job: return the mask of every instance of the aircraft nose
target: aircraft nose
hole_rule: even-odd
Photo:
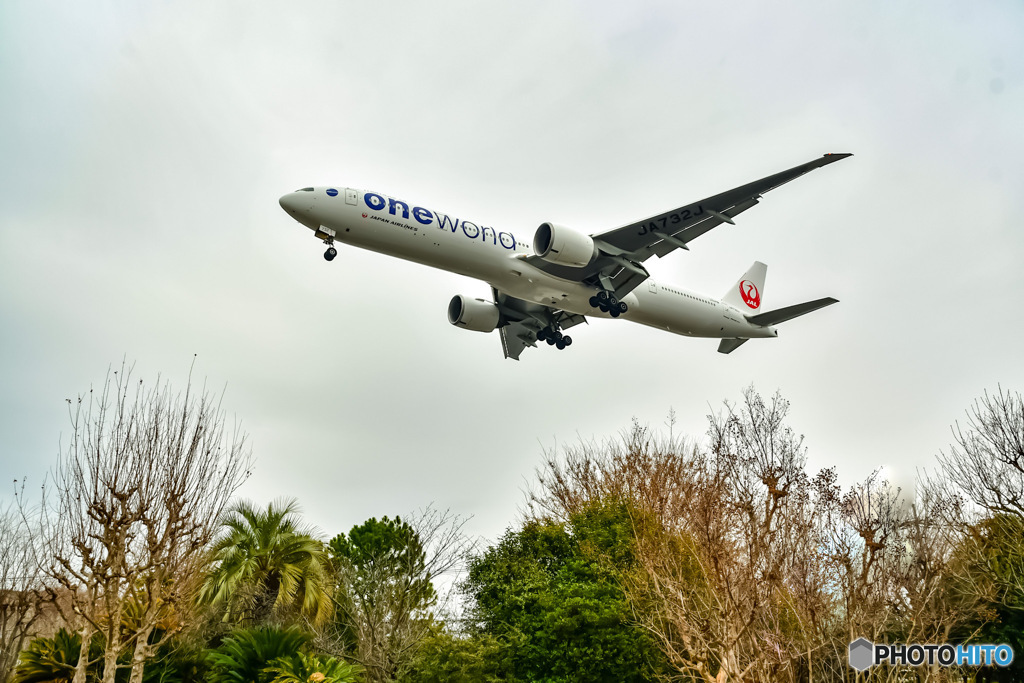
[[[294,192],[282,196],[279,200],[280,205],[293,219],[311,229],[315,230],[320,227],[320,222],[312,216],[313,205],[314,203],[310,193],[302,192]]]
[[[296,193],[290,193],[280,197],[279,202],[280,206],[288,213],[294,213],[301,210],[300,201]]]

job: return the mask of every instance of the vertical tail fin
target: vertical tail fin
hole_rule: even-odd
[[[761,262],[755,262],[722,298],[722,302],[734,306],[746,314],[753,314],[759,312],[764,291],[767,266]]]

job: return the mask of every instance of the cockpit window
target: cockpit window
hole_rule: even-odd
[[[298,192],[313,192],[315,188],[311,187],[306,187],[308,188],[303,188],[296,191]]]

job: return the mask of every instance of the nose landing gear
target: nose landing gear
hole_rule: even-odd
[[[589,302],[592,307],[600,309],[603,312],[609,313],[614,318],[628,311],[628,307],[626,303],[617,299],[613,293],[605,291],[600,291],[595,295],[590,297]]]
[[[325,260],[330,261],[334,260],[337,255],[337,249],[333,245],[333,238],[329,237],[324,240],[324,243],[328,245],[327,249],[324,253]]]

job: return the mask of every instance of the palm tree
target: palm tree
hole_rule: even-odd
[[[309,530],[299,527],[295,519],[299,507],[295,500],[271,502],[264,510],[247,501],[240,501],[228,509],[222,522],[224,529],[213,545],[213,568],[207,576],[200,594],[200,602],[225,608],[225,620],[247,621],[258,624],[267,622],[273,615],[279,617],[291,610],[297,610],[319,625],[332,616],[333,606],[328,558],[323,545]]]

